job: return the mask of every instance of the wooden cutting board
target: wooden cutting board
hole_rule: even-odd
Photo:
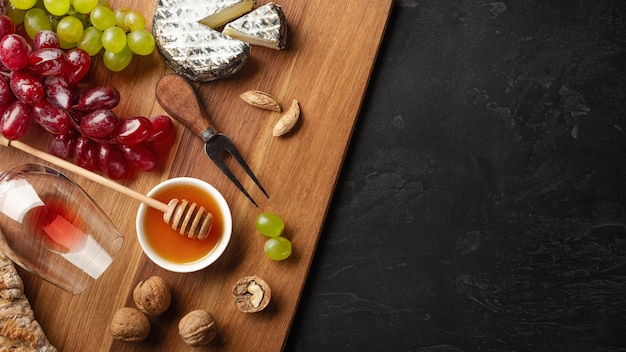
[[[210,346],[212,351],[281,351],[288,335],[323,226],[326,215],[383,35],[392,6],[393,0],[310,0],[281,3],[290,25],[289,47],[284,51],[253,47],[251,59],[242,72],[229,79],[196,85],[205,108],[217,127],[232,139],[270,195],[267,200],[242,170],[234,168],[235,173],[259,204],[256,209],[210,161],[203,152],[203,142],[177,123],[177,139],[171,147],[160,151],[162,167],[154,173],[136,173],[125,185],[144,193],[163,180],[178,176],[189,176],[206,180],[222,192],[229,203],[233,214],[233,238],[223,257],[211,267],[197,273],[181,274],[168,272],[153,264],[143,253],[136,238],[133,222],[139,203],[71,173],[65,172],[88,192],[110,217],[125,237],[123,249],[110,268],[95,285],[79,295],[73,296],[21,270],[34,311],[52,343],[62,351],[191,351],[178,336],[177,323],[190,310],[205,309],[213,313],[219,329],[218,340]],[[122,102],[115,110],[120,117],[151,116],[165,113],[154,97],[154,88],[160,77],[169,72],[156,52],[149,57],[135,57],[128,69],[116,74],[105,71],[99,58],[89,79],[100,85],[113,85],[121,91]],[[132,290],[137,282],[153,275],[160,275],[172,286],[173,304],[164,315],[151,319],[152,329],[147,341],[137,344],[125,344],[112,340],[107,326],[115,310],[125,306],[133,306]],[[299,100],[302,112],[300,124],[293,133],[283,138],[272,137],[272,126],[282,114],[249,107],[239,99],[239,94],[250,89],[259,89],[273,94],[286,110],[293,99]],[[281,262],[270,261],[263,253],[263,244],[266,238],[255,230],[254,219],[261,211],[274,211],[286,221],[284,236],[292,240],[294,252],[290,258]],[[272,302],[265,311],[254,314],[240,313],[232,302],[231,288],[238,278],[257,274],[272,286]],[[22,162],[42,162],[16,150],[3,149],[0,170]],[[145,13],[150,24],[156,1],[111,1],[114,8],[127,6]],[[46,151],[47,133],[32,127],[22,140]]]

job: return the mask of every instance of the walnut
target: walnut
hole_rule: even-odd
[[[252,313],[261,311],[268,305],[271,299],[271,290],[268,284],[262,279],[256,276],[247,276],[237,281],[233,288],[233,295],[234,301],[240,311],[247,313]]]
[[[210,343],[214,339],[217,334],[217,328],[213,316],[208,312],[204,310],[193,310],[183,317],[179,322],[178,326],[180,335],[184,342],[190,346],[195,347],[206,345]]]
[[[136,305],[139,310],[148,315],[159,315],[165,312],[168,308],[171,302],[171,292],[169,287],[165,280],[157,276],[153,276],[138,283],[133,291],[133,298]]]
[[[116,311],[110,323],[110,331],[114,339],[115,339],[125,342],[141,342],[149,335],[150,329],[150,323],[147,317],[137,309],[130,307],[124,307]]]

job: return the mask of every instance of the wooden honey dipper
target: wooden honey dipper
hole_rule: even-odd
[[[167,204],[126,187],[100,175],[87,170],[72,163],[47,153],[41,151],[17,140],[8,140],[0,134],[0,145],[17,149],[84,177],[94,182],[112,189],[131,197],[153,208],[163,212],[163,219],[166,224],[171,224],[172,228],[177,231],[182,235],[186,235],[190,238],[204,239],[208,236],[214,216],[203,207],[185,200],[173,199]]]

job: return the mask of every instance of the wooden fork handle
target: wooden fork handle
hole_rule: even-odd
[[[180,122],[198,136],[202,136],[205,131],[210,129],[216,132],[210,121],[206,115],[201,105],[196,92],[189,82],[183,77],[177,74],[168,74],[161,78],[157,84],[156,89],[156,96],[157,100],[164,110],[168,113],[175,119]]]

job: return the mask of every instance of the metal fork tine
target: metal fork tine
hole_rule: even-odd
[[[268,199],[270,197],[269,196],[260,182],[254,174],[243,158],[235,147],[231,143],[230,147],[225,148],[239,163],[249,176],[255,183],[257,186],[263,193]]]
[[[216,150],[210,152],[207,147],[206,153],[210,158],[216,165],[247,198],[258,208],[258,205],[236,177],[228,167],[220,155],[220,152]]]
[[[205,144],[205,152],[220,169],[253,204],[258,207],[257,203],[253,199],[249,193],[245,189],[241,183],[232,172],[221,157],[221,152],[225,151],[232,155],[235,159],[252,179],[262,192],[269,198],[269,196],[257,178],[249,167],[232,142],[227,136],[217,133],[211,137],[209,142]]]

